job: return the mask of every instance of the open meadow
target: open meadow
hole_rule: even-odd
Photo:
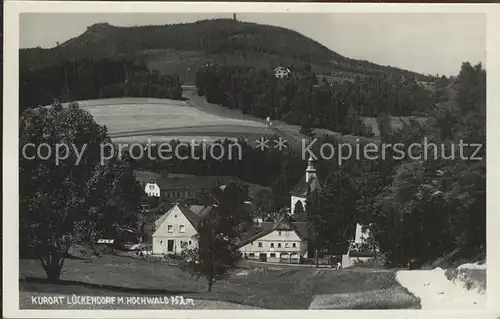
[[[207,292],[206,282],[202,279],[198,280],[176,267],[162,263],[112,255],[105,255],[90,261],[71,259],[65,262],[60,283],[50,284],[44,280],[45,274],[38,260],[20,259],[20,308],[33,308],[30,297],[34,294],[48,295],[53,294],[62,294],[129,296],[165,296],[180,295],[186,298],[192,298],[199,308],[221,307],[210,301],[222,303],[225,308],[253,307],[268,309],[343,309],[395,309],[420,308],[420,302],[396,281],[394,272],[385,270],[372,270],[362,269],[344,270],[320,269],[304,266],[269,265],[263,266],[247,263],[232,272],[229,279],[215,283],[212,292]]]
[[[107,126],[110,137],[116,142],[145,142],[149,139],[154,142],[162,142],[174,139],[189,140],[193,139],[200,140],[205,139],[209,141],[218,139],[243,137],[250,140],[257,139],[263,135],[271,133],[262,122],[224,117],[207,112],[194,107],[189,102],[164,99],[134,98],[113,98],[96,100],[80,101],[80,106],[90,112],[98,123]]]
[[[115,98],[79,101],[79,105],[90,112],[99,124],[106,125],[110,136],[115,143],[145,143],[149,140],[156,143],[166,142],[176,139],[187,142],[205,140],[210,143],[217,140],[245,138],[250,144],[255,145],[255,141],[263,137],[269,137],[276,134],[286,140],[288,145],[301,147],[302,139],[306,137],[299,133],[301,126],[275,121],[268,127],[265,120],[230,109],[206,102],[204,98],[197,95],[193,86],[183,86],[185,101],[148,98]],[[375,138],[361,138],[356,136],[344,135],[342,139],[352,142],[359,140],[379,141]],[[324,129],[315,129],[317,136],[326,135],[340,136],[341,134]]]

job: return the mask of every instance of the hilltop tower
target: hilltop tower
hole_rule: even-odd
[[[236,13],[233,13],[233,20],[236,21],[237,21],[237,18]]]

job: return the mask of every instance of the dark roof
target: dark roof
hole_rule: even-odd
[[[274,223],[274,219],[270,216],[267,216],[264,220],[264,222],[269,222]]]
[[[294,229],[297,233],[300,238],[304,240],[308,238],[308,226],[307,222],[291,222],[291,224]]]
[[[156,220],[155,224],[158,228],[162,224],[171,212],[173,207],[178,207],[184,215],[193,226],[194,228],[198,227],[200,221],[210,213],[214,208],[213,206],[207,206],[200,209],[196,209],[196,213],[188,207],[181,204],[176,204],[171,207],[166,213]]]
[[[312,176],[308,183],[307,181],[306,183],[306,178],[304,175],[301,180],[299,182],[291,192],[290,191],[291,195],[304,197],[308,196],[311,193],[317,190],[319,191],[322,189],[321,184],[317,176]]]
[[[133,170],[135,171],[133,173],[137,181],[141,183],[145,183],[156,180],[157,179],[161,176],[160,175],[153,172],[137,170]]]
[[[260,228],[256,229],[256,231],[252,233],[248,233],[248,237],[243,238],[238,244],[238,247],[241,247],[262,237],[276,230],[294,230],[297,234],[302,240],[306,240],[308,232],[308,226],[306,222],[290,222],[288,216],[284,216],[274,223],[270,222],[263,222]]]
[[[201,220],[207,216],[214,208],[213,206],[208,206],[203,208],[202,210],[198,211],[198,214],[194,213],[189,207],[179,204],[178,206],[182,212],[190,222],[196,230]]]
[[[174,174],[164,177],[160,177],[155,180],[156,184],[159,186],[160,190],[174,190],[178,189],[181,190],[194,189],[192,190],[201,189],[211,189],[217,186],[227,184],[233,181],[237,181],[237,177],[225,176],[206,176],[184,175],[172,175]]]
[[[163,215],[171,209],[174,205],[175,204],[167,203],[163,203],[159,206],[151,209],[144,214],[142,218],[143,222],[148,223],[157,221],[159,217]]]
[[[189,207],[191,211],[192,211],[196,214],[199,215],[200,213],[205,207],[204,205],[190,205]]]
[[[367,251],[362,251],[358,252],[356,251],[353,251],[349,252],[349,257],[359,257],[357,258],[366,257],[375,257],[375,252]]]

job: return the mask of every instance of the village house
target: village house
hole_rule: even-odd
[[[148,197],[154,197],[159,198],[161,195],[161,191],[159,186],[154,182],[149,182],[145,184],[144,189]]]
[[[255,233],[240,242],[238,246],[240,251],[245,258],[271,262],[300,263],[301,258],[307,258],[307,235],[308,231],[306,222],[297,222],[292,218],[287,215],[283,215],[278,221],[266,221],[257,227]]]
[[[212,206],[207,206],[203,207],[193,206],[197,208],[195,213],[190,207],[180,204],[176,204],[159,218],[154,223],[155,231],[152,236],[153,254],[181,254],[183,247],[191,248],[196,246],[196,238],[198,225],[204,216],[206,216],[215,208]]]
[[[144,227],[154,232],[151,236],[151,240],[153,247],[153,254],[180,254],[184,247],[190,248],[197,246],[197,241],[195,237],[198,233],[197,228],[200,222],[207,217],[214,214],[224,195],[224,191],[228,185],[221,185],[218,187],[212,187],[207,193],[208,197],[206,200],[208,204],[202,205],[187,205],[184,203],[176,203],[169,205],[163,205],[156,209],[151,210],[158,216],[158,211],[165,211],[165,207],[169,207],[168,211],[162,214],[154,221],[153,225]],[[244,193],[242,198],[243,202],[239,209],[246,210],[250,215],[253,207],[248,200],[248,193]]]
[[[312,192],[321,190],[321,185],[316,173],[313,160],[311,157],[303,177],[290,193],[290,210],[284,210],[280,211],[281,217],[276,221],[269,219],[257,226],[255,232],[247,235],[239,244],[239,250],[246,258],[272,262],[299,263],[302,258],[308,258],[308,251],[311,244],[308,240],[309,226],[307,222],[306,203],[308,195]],[[297,213],[298,202],[302,206],[302,210]]]
[[[171,174],[165,173],[160,175],[154,173],[137,171],[136,178],[144,187],[145,193],[151,197],[156,197],[165,202],[173,202],[184,201],[193,204],[197,204],[201,202],[206,192],[215,186],[226,185],[230,183],[239,181],[236,177],[228,176],[201,176],[182,174]]]

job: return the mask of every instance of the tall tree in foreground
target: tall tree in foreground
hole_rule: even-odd
[[[76,103],[64,108],[58,103],[54,103],[51,108],[42,108],[25,111],[20,118],[19,137],[21,152],[19,156],[20,210],[20,238],[26,241],[19,247],[34,252],[41,262],[49,280],[54,281],[59,279],[68,251],[74,244],[92,239],[106,225],[123,221],[125,217],[125,212],[135,209],[134,180],[130,179],[130,172],[126,163],[114,160],[100,165],[100,144],[109,141],[105,127],[99,126],[88,112],[79,108]],[[36,155],[36,147],[46,142],[53,154],[39,154],[48,157],[44,160]],[[69,148],[67,152],[60,147],[60,155],[67,158],[56,163],[56,145],[65,145]],[[111,212],[115,212],[109,216],[103,216]]]
[[[196,235],[197,245],[195,248],[184,248],[182,254],[184,261],[183,265],[185,269],[198,278],[202,277],[206,279],[208,286],[208,291],[211,292],[213,284],[217,281],[227,278],[231,269],[235,268],[241,256],[237,250],[235,241],[231,240],[220,231],[220,224],[215,216],[210,216],[201,221],[197,228],[198,234]]]
[[[207,280],[208,286],[208,291],[211,292],[213,284],[215,281],[227,278],[230,270],[236,267],[241,258],[237,245],[238,237],[251,219],[250,213],[245,207],[244,202],[247,197],[246,191],[239,185],[231,183],[222,190],[219,188],[214,188],[211,192],[217,203],[213,205],[210,213],[203,217],[199,223],[197,229],[198,234],[196,235],[197,247],[190,249],[184,248],[182,253],[184,261],[184,269],[188,271],[193,275],[199,278],[203,277]]]

